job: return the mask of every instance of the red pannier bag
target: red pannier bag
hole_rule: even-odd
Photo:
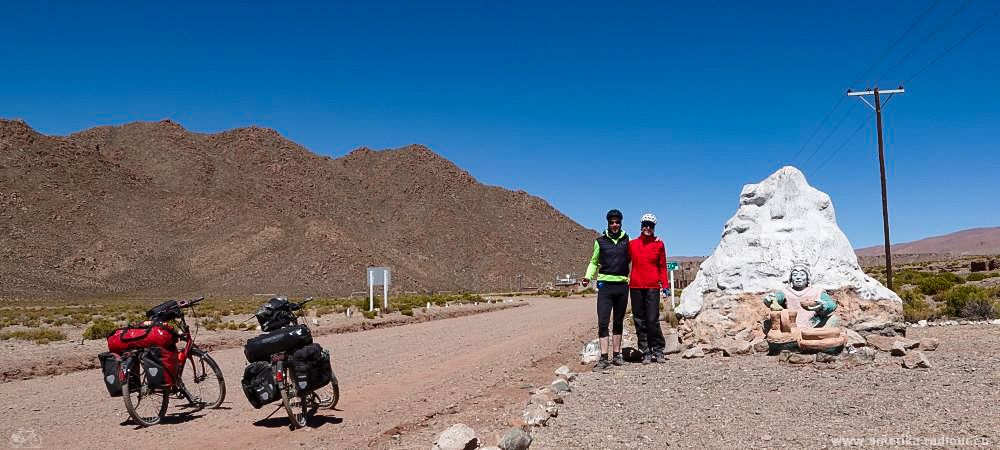
[[[159,346],[162,364],[166,370],[164,371],[166,384],[172,385],[178,362],[177,335],[169,324],[146,321],[139,324],[133,324],[119,329],[107,338],[108,348],[111,353],[121,354],[129,350]]]

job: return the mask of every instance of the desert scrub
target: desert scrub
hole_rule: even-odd
[[[377,315],[377,311],[362,311],[363,316],[367,319],[374,319]]]
[[[49,328],[36,328],[32,329],[12,331],[0,333],[0,340],[7,340],[12,339],[33,341],[37,344],[45,344],[56,341],[67,340],[66,336],[62,331]]]
[[[1000,273],[994,272],[976,272],[968,275],[966,278],[967,281],[980,281],[986,279],[1000,276]]]
[[[119,327],[113,322],[106,319],[98,319],[85,329],[83,333],[83,338],[89,340],[105,339],[113,333]]]
[[[930,304],[922,293],[913,289],[906,289],[899,295],[903,301],[904,320],[914,322],[922,320],[929,320],[937,317],[937,308]]]
[[[988,289],[972,285],[959,285],[953,287],[939,296],[941,301],[944,302],[945,313],[952,317],[963,317],[976,319],[996,317],[999,307],[997,298],[998,294],[998,289]]]
[[[413,310],[410,308],[405,308],[400,310],[401,314],[412,317],[414,314]]]

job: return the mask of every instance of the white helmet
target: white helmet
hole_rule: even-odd
[[[650,222],[654,224],[654,226],[657,222],[657,219],[655,215],[651,213],[647,213],[641,216],[641,222]]]

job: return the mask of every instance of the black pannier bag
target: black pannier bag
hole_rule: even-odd
[[[248,340],[245,346],[244,351],[248,362],[269,361],[272,354],[297,349],[312,343],[312,337],[309,328],[305,325],[299,325],[288,327],[267,333]]]
[[[145,371],[147,385],[153,388],[161,387],[168,384],[168,378],[162,360],[162,355],[160,347],[149,347],[142,354],[141,363]]]
[[[258,409],[267,404],[278,400],[279,396],[277,384],[274,378],[271,365],[267,362],[255,362],[248,365],[245,370],[241,383],[244,393],[250,404],[256,409]]]
[[[291,358],[291,362],[294,370],[296,386],[299,391],[310,392],[320,388],[331,382],[333,375],[330,359],[328,351],[323,349],[320,345],[315,343],[306,346],[294,352]]]
[[[155,306],[146,312],[146,316],[149,320],[165,322],[178,319],[181,317],[181,311],[178,302],[175,300],[169,300],[156,306]]]
[[[103,352],[98,355],[101,364],[103,377],[105,385],[111,397],[118,397],[122,396],[122,390],[121,381],[123,381],[123,375],[120,358],[117,354],[109,352]]]
[[[270,299],[258,309],[255,315],[261,327],[261,331],[268,332],[273,331],[288,326],[295,320],[290,310],[290,303],[286,298],[280,297],[276,297]]]

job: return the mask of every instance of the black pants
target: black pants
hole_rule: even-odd
[[[649,289],[630,289],[631,303],[634,322],[636,330],[638,350],[645,354],[662,354],[665,346],[665,341],[659,321],[659,289],[653,288]]]
[[[599,337],[609,337],[609,321],[613,314],[612,333],[620,336],[623,332],[623,323],[628,303],[628,285],[625,283],[614,283],[598,282],[604,286],[599,287],[597,298],[597,305]]]

